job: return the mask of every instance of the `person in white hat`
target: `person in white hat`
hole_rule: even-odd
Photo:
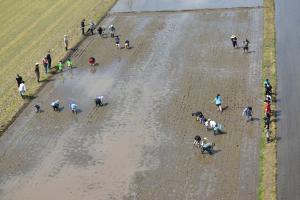
[[[68,42],[69,44],[68,36],[66,35],[64,35],[64,44],[66,52],[68,49]]]
[[[238,48],[237,40],[237,36],[233,35],[229,38],[231,38],[232,44],[234,48]]]

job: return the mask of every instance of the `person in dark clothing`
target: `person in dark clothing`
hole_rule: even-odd
[[[97,30],[98,34],[102,37],[103,30],[101,26],[99,26],[99,28]]]
[[[84,18],[81,22],[81,25],[82,35],[85,35],[85,20]]]
[[[250,43],[248,39],[247,38],[244,42],[243,40],[244,48],[243,46],[243,51],[248,53],[249,51],[249,43]]]
[[[39,63],[36,63],[35,66],[35,71],[37,82],[40,82],[40,74],[39,67]]]
[[[50,50],[49,50],[46,56],[48,63],[48,72],[51,68],[51,64],[52,60],[50,52]]]
[[[231,38],[232,44],[234,48],[238,48],[237,39],[238,38],[234,35],[232,35]]]
[[[129,44],[129,40],[126,40],[125,43],[125,48],[128,49],[130,48]]]
[[[23,80],[21,76],[18,74],[17,75],[16,79],[18,87],[18,89],[20,85]]]

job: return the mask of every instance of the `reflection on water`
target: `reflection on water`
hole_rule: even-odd
[[[142,11],[150,11],[173,10],[190,10],[194,9],[215,8],[221,8],[244,7],[253,7],[262,6],[263,2],[262,0],[150,0],[152,1],[146,0],[119,0],[117,4],[114,7],[111,12],[119,12]]]

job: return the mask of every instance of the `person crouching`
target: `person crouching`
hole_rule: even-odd
[[[59,108],[59,100],[56,100],[52,102],[51,105],[53,109],[53,111],[60,111]]]
[[[103,98],[105,97],[101,96],[98,96],[95,100],[96,107],[101,107],[105,104],[103,104]]]

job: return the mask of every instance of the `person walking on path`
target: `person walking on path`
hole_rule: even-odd
[[[232,44],[234,48],[238,48],[237,40],[237,36],[233,35],[231,37]]]
[[[217,94],[213,101],[212,102],[212,103],[215,102],[215,104],[217,107],[217,111],[220,111],[222,114],[223,109],[222,111],[222,99],[220,95],[221,94]]]
[[[16,78],[18,89],[23,80],[21,76],[18,74],[17,74]]]
[[[19,91],[20,96],[24,99],[25,98],[25,94],[26,90],[25,83],[26,82],[22,81],[18,89]]]
[[[68,37],[67,35],[64,35],[64,42],[65,50],[68,51],[68,46],[69,42]]]
[[[40,74],[39,67],[39,63],[36,63],[35,66],[35,73],[37,81],[38,82],[40,82]]]
[[[85,19],[82,19],[81,24],[82,35],[85,35]]]
[[[242,116],[246,116],[245,117],[247,121],[247,122],[252,120],[252,107],[248,106],[243,110]]]
[[[66,62],[68,68],[71,69],[73,66],[73,64],[70,58],[68,58]]]
[[[42,61],[44,67],[45,73],[46,75],[48,72],[48,63],[49,65],[47,57],[44,57]]]
[[[49,50],[46,56],[48,63],[48,73],[50,71],[51,67],[52,60],[50,52],[50,50]]]

